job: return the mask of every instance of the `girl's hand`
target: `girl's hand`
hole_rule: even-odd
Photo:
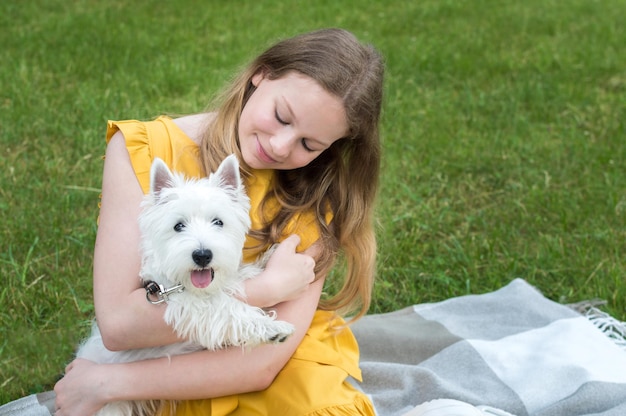
[[[315,279],[315,261],[312,255],[315,250],[314,246],[305,253],[297,253],[296,249],[301,239],[298,235],[291,235],[277,246],[267,262],[265,269],[262,273],[246,282],[247,301],[254,306],[263,307],[270,307],[282,302],[295,299],[304,294]]]
[[[105,392],[105,385],[102,376],[98,370],[103,367],[91,361],[83,359],[76,359],[66,367],[64,377],[56,383],[54,390],[56,394],[56,411],[55,416],[79,416],[92,415],[105,405],[106,401],[103,399]]]

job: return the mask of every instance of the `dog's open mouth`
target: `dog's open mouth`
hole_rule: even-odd
[[[213,280],[214,276],[214,272],[213,268],[206,268],[208,269],[197,270],[191,271],[191,281],[193,285],[197,288],[204,288],[210,285]]]

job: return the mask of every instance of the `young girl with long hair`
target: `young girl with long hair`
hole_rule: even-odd
[[[149,168],[155,156],[165,160],[171,169],[192,176],[207,176],[228,154],[237,154],[251,204],[252,227],[244,247],[244,259],[250,262],[274,243],[281,243],[262,274],[246,282],[247,301],[254,306],[273,308],[281,320],[290,321],[297,330],[285,343],[244,350],[233,348],[123,364],[99,364],[79,359],[72,362],[55,388],[57,416],[92,414],[109,401],[124,400],[161,399],[176,401],[175,412],[166,407],[164,414],[189,415],[374,415],[370,400],[348,381],[360,378],[358,347],[344,316],[357,319],[368,311],[375,270],[376,245],[372,219],[381,157],[379,130],[383,85],[383,61],[375,49],[358,41],[350,32],[339,29],[324,29],[280,41],[257,57],[204,113],[173,119],[163,116],[148,122],[133,121],[109,122],[100,214],[94,257],[94,303],[105,346],[113,350],[148,347],[180,341],[163,320],[163,307],[147,303],[138,276],[140,267],[138,218],[141,198],[149,189]],[[322,292],[327,279],[338,279],[327,284],[334,289],[328,296]],[[340,258],[340,272],[329,273]]]

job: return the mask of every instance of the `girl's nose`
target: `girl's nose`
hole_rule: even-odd
[[[270,144],[272,148],[273,153],[277,156],[283,159],[289,156],[296,140],[295,135],[288,131],[282,131],[274,135],[270,140]]]

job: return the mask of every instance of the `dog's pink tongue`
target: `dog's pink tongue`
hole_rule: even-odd
[[[192,271],[191,276],[191,281],[194,286],[198,288],[203,288],[207,287],[211,283],[213,278],[211,269],[206,269],[199,271]]]

